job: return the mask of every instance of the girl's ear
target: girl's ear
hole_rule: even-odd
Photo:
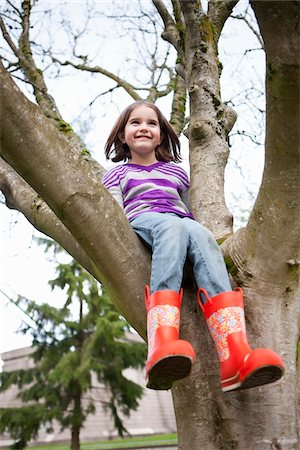
[[[120,141],[124,144],[125,144],[125,137],[124,132],[120,132],[119,134],[118,132],[118,137]]]

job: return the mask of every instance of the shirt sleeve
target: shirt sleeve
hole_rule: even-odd
[[[190,190],[188,186],[181,191],[180,196],[182,201],[185,205],[187,208],[189,212],[191,212],[190,201]]]
[[[180,194],[181,199],[187,208],[189,212],[191,211],[190,202],[190,181],[187,173],[183,168],[179,166],[178,169],[179,169],[181,185],[182,187]]]
[[[122,209],[124,209],[123,198],[122,190],[121,189],[119,179],[117,175],[114,170],[114,168],[106,173],[102,179],[102,181],[103,185],[107,188],[110,193],[117,202]]]

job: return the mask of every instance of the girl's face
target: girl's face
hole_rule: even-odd
[[[130,115],[126,124],[122,138],[122,142],[127,144],[131,153],[131,162],[139,164],[151,164],[157,161],[155,154],[155,150],[161,142],[161,134],[159,122],[156,112],[151,108],[145,105],[140,105],[133,110]]]

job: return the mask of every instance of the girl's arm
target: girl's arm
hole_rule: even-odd
[[[111,172],[113,171],[108,171],[104,176],[102,180],[103,185],[108,189],[110,193],[120,206],[123,210],[124,208],[123,199],[123,195],[120,186],[118,178]]]
[[[178,177],[181,185],[181,189],[180,194],[181,199],[187,208],[189,212],[191,212],[190,201],[190,181],[187,172],[181,166],[177,166],[178,173]]]
[[[189,212],[191,211],[190,204],[190,191],[188,187],[184,189],[183,189],[180,194],[181,199],[187,208]]]
[[[124,209],[123,198],[121,191],[119,187],[113,186],[115,187],[107,188],[113,197],[121,207],[123,209]]]

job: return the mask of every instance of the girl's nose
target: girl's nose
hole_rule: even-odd
[[[147,132],[148,128],[148,124],[146,123],[142,123],[141,122],[140,127],[141,132],[142,130],[146,130]]]

